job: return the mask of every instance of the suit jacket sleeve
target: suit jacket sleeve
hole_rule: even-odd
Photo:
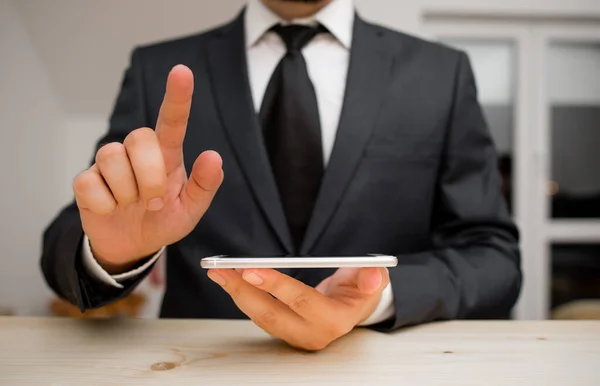
[[[394,319],[380,326],[381,329],[392,329],[436,320],[473,318],[482,319],[508,317],[511,309],[517,300],[521,285],[520,254],[518,244],[518,232],[509,215],[501,191],[501,181],[498,170],[495,149],[479,104],[473,73],[467,56],[461,52],[456,78],[453,104],[446,134],[444,154],[439,173],[433,221],[431,250],[411,255],[400,255],[398,266],[390,270],[396,313]]]
[[[57,295],[78,306],[80,310],[99,307],[110,302],[120,299],[130,293],[146,275],[142,275],[134,279],[122,281],[123,289],[116,288],[107,285],[91,277],[82,265],[81,244],[83,240],[83,230],[77,206],[73,202],[61,211],[45,231],[43,238],[43,248],[41,262],[42,271],[47,282]],[[110,142],[123,142],[128,133],[137,128],[147,126],[149,120],[147,116],[144,96],[142,68],[139,57],[139,50],[134,50],[129,68],[126,72],[123,80],[121,89],[111,116],[109,131],[97,144],[97,149]]]

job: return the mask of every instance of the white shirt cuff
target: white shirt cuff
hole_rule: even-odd
[[[122,289],[123,285],[118,282],[134,278],[140,275],[159,259],[165,252],[166,247],[161,248],[154,256],[140,267],[127,272],[115,275],[111,275],[103,269],[93,256],[88,238],[85,234],[82,246],[82,260],[84,268],[85,268],[90,276],[103,283],[117,288]]]
[[[367,326],[376,324],[387,320],[391,318],[395,315],[395,308],[394,297],[391,283],[389,283],[383,291],[381,297],[380,301],[378,305],[371,315],[365,320],[358,324],[358,326]]]

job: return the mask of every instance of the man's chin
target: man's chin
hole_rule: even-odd
[[[323,1],[325,0],[277,0],[277,1],[289,3],[318,3]]]

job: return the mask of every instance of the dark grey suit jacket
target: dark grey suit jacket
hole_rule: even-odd
[[[377,253],[398,255],[399,266],[390,270],[396,309],[395,318],[377,327],[385,330],[439,319],[507,317],[519,294],[521,279],[518,233],[505,208],[494,147],[479,105],[472,71],[466,54],[368,23],[356,17],[346,91],[336,142],[299,255],[354,255]],[[186,167],[189,172],[196,157],[206,149],[218,150],[224,161],[225,180],[208,212],[190,235],[168,248],[166,292],[161,309],[161,317],[190,318],[245,318],[226,293],[209,279],[198,263],[202,257],[220,254],[236,256],[295,254],[262,139],[259,124],[251,99],[245,55],[243,19],[241,15],[231,23],[203,34],[135,49],[110,121],[110,130],[97,146],[123,139],[132,129],[155,125],[169,70],[180,62],[191,68],[197,81],[184,149]],[[83,234],[77,208],[73,203],[61,212],[45,233],[41,265],[47,281],[56,293],[85,310],[107,304],[129,293],[141,280],[126,281],[124,290],[111,289],[90,278],[82,268],[80,250]],[[329,269],[294,269],[285,272],[313,287],[333,272]]]

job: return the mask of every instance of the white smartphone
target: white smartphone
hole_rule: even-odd
[[[228,257],[223,255],[204,258],[201,261],[201,267],[205,269],[234,268],[324,268],[356,267],[395,267],[398,262],[396,256],[382,255],[356,256],[332,257]]]

